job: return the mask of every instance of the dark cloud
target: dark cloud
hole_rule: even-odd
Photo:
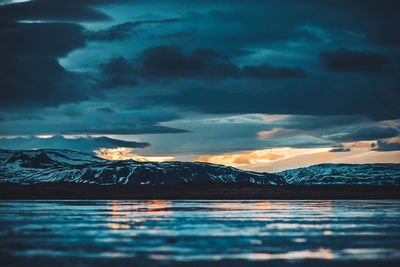
[[[156,46],[144,50],[133,62],[128,62],[125,58],[121,57],[112,58],[107,62],[100,65],[100,70],[110,78],[106,82],[108,86],[131,85],[136,85],[136,81],[135,77],[154,80],[165,79],[195,79],[200,80],[204,79],[208,80],[223,79],[278,79],[305,78],[307,75],[301,68],[297,67],[293,68],[289,67],[278,67],[267,64],[258,65],[254,66],[248,65],[241,68],[233,63],[229,58],[209,49],[198,49],[191,53],[183,53],[183,48],[176,46]]]
[[[334,147],[332,151],[347,150],[337,145],[342,141],[375,140],[399,135],[398,129],[376,121],[400,118],[400,108],[397,102],[400,97],[398,71],[400,35],[399,30],[398,1],[386,0],[325,1],[307,0],[299,2],[286,0],[256,1],[250,4],[245,1],[191,1],[184,5],[176,0],[163,1],[93,0],[38,0],[0,6],[0,135],[53,134],[121,134],[198,132],[199,139],[194,142],[191,134],[160,136],[160,144],[168,140],[169,148],[186,154],[242,150],[281,146],[296,147]],[[179,119],[193,122],[193,116],[234,116],[249,113],[285,114],[291,116],[267,123],[237,125],[233,122],[207,125],[201,120],[180,126]],[[258,132],[276,131],[259,139]],[[121,4],[116,8],[108,8],[108,4]],[[321,71],[321,62],[328,71]],[[336,73],[348,73],[342,77]]]
[[[0,98],[1,108],[7,109],[19,107],[28,108],[38,108],[56,106],[65,103],[74,103],[88,100],[92,97],[94,80],[85,75],[66,70],[59,64],[58,59],[66,55],[72,51],[86,46],[86,40],[85,29],[76,22],[91,20],[90,21],[108,20],[110,17],[92,6],[122,3],[126,1],[86,0],[73,0],[69,1],[57,0],[38,0],[25,2],[8,4],[0,6],[0,85],[1,89]],[[20,20],[41,20],[41,22],[21,23]],[[61,23],[48,21],[72,21],[75,23]]]
[[[101,108],[97,108],[96,111],[99,112],[110,113],[114,113],[115,111],[115,110],[109,107],[103,107]]]
[[[367,51],[358,51],[342,48],[334,51],[324,51],[320,53],[320,57],[324,65],[325,69],[335,72],[366,72],[379,71],[383,65],[389,62],[389,58],[379,53]]]
[[[15,135],[63,135],[88,134],[86,135],[119,134],[178,133],[183,133],[187,132],[186,130],[160,125],[161,122],[165,122],[179,118],[176,114],[164,109],[127,110],[109,109],[100,106],[101,110],[90,107],[86,107],[84,103],[79,104],[74,104],[62,105],[56,108],[48,108],[40,110],[31,111],[30,117],[11,114],[7,114],[1,124],[0,131],[0,135],[6,136]]]
[[[19,107],[20,109],[44,107],[47,106],[57,106],[63,103],[84,101],[89,98],[89,85],[82,75],[67,71],[59,64],[55,58],[47,56],[21,55],[12,56],[0,56],[0,103],[2,109]]]
[[[129,75],[133,73],[133,67],[124,57],[120,56],[118,57],[112,58],[107,62],[103,64],[100,65],[101,69],[102,69],[103,73],[110,75],[119,75],[117,74],[124,75]]]
[[[349,148],[340,147],[338,148],[334,148],[328,151],[331,152],[349,152],[352,150]]]
[[[103,74],[102,79],[100,82],[101,85],[107,88],[124,87],[128,87],[137,86],[138,82],[134,74],[134,69],[131,63],[129,63],[125,58],[121,57],[112,58],[105,63],[101,64],[100,68]]]
[[[399,151],[400,149],[400,142],[391,142],[383,140],[378,140],[377,145],[371,150],[376,151]]]
[[[398,25],[400,21],[397,11],[400,7],[399,1],[393,0],[383,0],[378,3],[373,0],[364,0],[346,1],[326,1],[308,0],[305,6],[317,8],[322,11],[319,16],[314,16],[315,20],[314,23],[322,25],[328,29],[330,29],[336,34],[338,34],[338,30],[349,31],[356,33],[361,33],[363,42],[376,45],[400,45],[400,31],[398,27],[393,27],[393,25]],[[340,16],[340,20],[336,19]]]
[[[195,35],[196,31],[196,29],[191,29],[189,30],[181,30],[176,32],[163,35],[159,36],[159,37],[164,39],[173,38],[178,38],[189,37]]]
[[[76,24],[66,23],[9,23],[1,24],[0,22],[0,39],[2,40],[0,43],[0,56],[18,56],[23,55],[46,56],[57,57],[64,56],[71,51],[85,46],[86,44],[82,26]]]
[[[226,84],[225,88],[221,89],[211,85],[209,88],[197,87],[190,89],[182,89],[177,93],[154,95],[142,98],[153,103],[161,103],[174,105],[207,113],[225,114],[232,113],[258,113],[304,115],[317,115],[321,116],[334,115],[365,115],[371,118],[380,120],[400,118],[400,109],[396,102],[400,95],[400,91],[390,85],[386,88],[375,88],[372,84],[356,88],[351,84],[338,88],[323,81],[315,81],[304,83],[277,83],[263,84],[248,83],[240,89],[235,88],[233,84]]]
[[[104,80],[100,81],[100,85],[103,87],[108,88],[130,87],[136,87],[139,83],[136,79],[136,78],[130,75],[116,74],[114,74],[109,76]]]
[[[287,67],[275,67],[268,64],[261,64],[263,65],[255,66],[244,66],[242,70],[243,76],[257,79],[280,78],[303,78],[307,77],[307,75],[301,68],[297,67],[293,68]]]
[[[40,0],[22,3],[0,6],[0,14],[4,14],[0,20],[0,88],[0,109],[2,113],[2,124],[0,128],[0,135],[29,134],[77,134],[84,133],[99,134],[103,133],[112,134],[163,133],[177,133],[186,131],[163,126],[157,124],[164,120],[165,114],[155,114],[150,118],[146,117],[142,118],[119,113],[111,113],[107,110],[97,111],[97,114],[85,114],[90,110],[82,106],[78,109],[66,105],[73,103],[81,103],[85,101],[90,105],[100,106],[92,102],[104,97],[102,93],[102,87],[131,86],[138,84],[135,80],[127,76],[112,64],[104,71],[107,75],[105,80],[83,72],[76,72],[67,70],[59,63],[59,59],[66,56],[71,52],[79,48],[85,48],[87,40],[87,32],[84,27],[78,24],[80,21],[109,19],[109,17],[91,6],[104,5],[124,1],[93,1],[89,0],[75,1],[51,1]],[[37,18],[43,21],[17,22],[21,20],[36,20]],[[168,23],[174,20],[159,20],[158,23]],[[74,21],[69,23],[49,22],[53,21]],[[137,23],[156,23],[156,20]],[[106,114],[114,116],[109,118]],[[57,119],[52,118],[57,115]]]
[[[10,1],[5,1],[5,5],[0,5],[0,18],[7,20],[43,20],[50,21],[48,20],[63,21],[98,21],[111,20],[112,18],[103,12],[93,7],[127,3],[130,0],[67,0],[69,1],[61,0],[32,0],[18,3],[6,3]]]
[[[347,115],[343,116],[290,116],[281,119],[273,123],[276,127],[288,129],[293,129],[305,131],[312,131],[321,130],[326,131],[333,127],[347,127],[355,124],[362,123],[370,123],[370,120],[364,116],[356,115],[351,116]]]
[[[172,77],[183,78],[206,78],[235,77],[239,75],[239,68],[230,61],[227,57],[220,55],[213,51],[208,49],[201,49],[197,50],[192,53],[187,55],[182,53],[182,47],[172,46],[157,46],[146,49],[139,57],[138,60],[140,61],[141,71],[145,76],[156,78],[168,78]]]
[[[127,2],[119,0],[114,1],[106,0],[71,0],[67,1],[61,0],[34,0],[18,3],[14,3],[0,6],[0,17],[4,19],[13,20],[45,20],[68,21],[89,21],[110,20],[110,17],[97,9],[93,8],[93,6]]]
[[[252,4],[242,1],[232,1],[228,4],[222,1],[211,2],[207,1],[192,1],[193,12],[189,12],[188,18],[191,22],[190,26],[195,25],[197,30],[195,42],[205,47],[212,45],[213,50],[228,54],[232,51],[248,47],[284,46],[288,44],[297,45],[303,45],[315,48],[320,44],[334,43],[343,46],[343,41],[354,44],[358,41],[370,44],[391,45],[400,43],[400,35],[399,28],[392,26],[400,23],[398,16],[394,11],[400,5],[392,0],[382,1],[378,4],[372,1],[355,1],[350,4],[346,1],[319,1],[307,0],[300,3],[291,1],[274,1],[257,1]],[[317,30],[306,33],[301,29],[304,25]],[[208,4],[208,11],[203,11]]]
[[[279,147],[304,148],[311,148],[326,147],[330,147],[336,145],[336,143],[332,141],[323,139],[309,135],[299,135],[293,137],[287,138],[277,139],[266,141],[265,140],[265,145],[270,148]]]
[[[122,40],[130,38],[132,33],[132,28],[136,25],[132,22],[129,22],[121,24],[115,25],[105,30],[100,30],[91,32],[87,32],[87,37],[89,40],[100,41],[107,41]]]
[[[6,109],[18,107],[22,109],[31,108],[37,108],[49,106],[56,106],[62,103],[77,102],[89,99],[90,89],[90,81],[83,75],[65,70],[58,62],[58,58],[78,48],[84,47],[86,44],[83,27],[77,24],[67,23],[32,23],[0,22],[0,76],[0,85],[1,89],[0,98],[1,108]],[[6,12],[10,18],[20,8],[30,4],[34,5],[34,1],[7,6],[0,6],[0,13]],[[21,14],[30,13],[29,9],[22,9]],[[40,8],[45,8],[40,2]],[[36,11],[33,9],[32,14]]]
[[[149,123],[148,125],[141,125],[137,126],[133,125],[129,127],[120,126],[119,128],[115,127],[111,128],[109,127],[100,127],[84,128],[80,128],[68,130],[61,130],[57,133],[71,135],[78,134],[97,135],[101,134],[110,135],[121,135],[144,134],[154,134],[175,133],[173,134],[180,133],[187,133],[187,130],[179,129],[164,126],[154,125]],[[52,131],[48,133],[55,133]]]
[[[123,40],[128,39],[133,35],[136,28],[143,25],[154,24],[159,24],[159,25],[172,23],[179,22],[183,21],[183,19],[175,18],[170,19],[156,20],[147,20],[133,21],[115,25],[103,30],[94,31],[90,31],[86,33],[88,39],[95,41],[119,41]]]
[[[281,6],[281,4],[274,4],[267,6],[262,5],[262,8],[254,8],[245,5],[241,7],[235,6],[228,8],[220,8],[216,7],[205,13],[193,12],[189,13],[189,20],[194,21],[194,25],[200,25],[204,27],[198,27],[196,36],[201,37],[200,43],[209,43],[210,41],[219,45],[217,51],[228,53],[230,51],[242,48],[249,44],[257,45],[260,44],[281,42],[288,40],[298,39],[301,35],[296,28],[296,18],[289,15],[283,16],[275,11],[286,9],[285,12],[298,14],[299,10],[294,11],[293,9]]]
[[[368,126],[362,127],[346,133],[340,133],[331,135],[327,137],[328,139],[342,142],[361,141],[368,141],[387,138],[395,137],[400,134],[400,130],[394,127],[385,127],[377,125]]]
[[[150,144],[145,142],[126,141],[104,137],[81,137],[72,139],[68,139],[62,136],[54,136],[50,138],[40,138],[36,137],[22,138],[23,137],[15,138],[0,138],[0,147],[8,149],[30,149],[43,148],[66,149],[76,150],[88,152],[92,152],[97,149],[102,148],[128,147],[131,148],[145,148],[150,146]]]
[[[59,108],[60,115],[63,116],[68,117],[73,119],[77,119],[83,117],[84,113],[84,111],[71,105],[63,105],[63,106]]]
[[[28,134],[41,135],[51,135],[55,134],[66,135],[78,135],[82,134],[89,135],[125,135],[148,134],[168,134],[187,133],[187,130],[158,125],[153,122],[149,122],[145,125],[140,125],[140,123],[131,123],[127,125],[123,122],[119,122],[111,123],[107,121],[103,122],[103,126],[99,125],[99,121],[86,119],[84,122],[78,123],[72,123],[69,121],[60,120],[60,122],[48,121],[44,119],[37,121],[19,121],[4,123],[0,128],[0,136],[18,135],[19,136]],[[82,119],[80,118],[75,118],[75,120]],[[12,128],[8,127],[9,124]]]

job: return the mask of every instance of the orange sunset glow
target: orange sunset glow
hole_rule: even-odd
[[[176,158],[172,156],[143,156],[136,154],[133,153],[133,148],[119,147],[117,148],[102,148],[98,150],[95,150],[96,155],[102,158],[110,160],[127,160],[129,159],[137,161],[150,162],[157,162],[172,161]]]
[[[273,149],[266,149],[262,150],[246,151],[235,153],[230,153],[219,155],[205,155],[198,157],[196,161],[206,162],[225,165],[236,166],[236,167],[253,165],[258,164],[267,163],[280,160],[285,159],[299,155],[317,153],[322,152],[326,152],[330,150],[330,148],[301,149],[285,148],[275,148]]]
[[[241,169],[255,171],[263,171],[274,172],[281,171],[292,168],[305,167],[315,164],[326,163],[351,163],[400,162],[400,151],[391,151],[383,153],[378,151],[370,151],[376,145],[377,141],[361,141],[359,142],[351,142],[343,143],[343,147],[351,150],[348,152],[341,152],[331,153],[330,151],[334,147],[308,148],[300,148],[280,147],[268,149],[241,151],[230,153],[211,155],[200,155],[198,156],[190,155],[179,157],[179,160],[187,161],[211,163],[232,166]],[[147,156],[138,154],[133,148],[121,147],[116,148],[102,148],[93,152],[97,155],[102,158],[110,160],[126,160],[130,159],[145,162],[161,162],[178,160],[175,155],[167,155]],[[397,143],[399,138],[393,138],[387,141]]]

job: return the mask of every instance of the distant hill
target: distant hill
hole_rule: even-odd
[[[400,185],[400,164],[382,164],[378,163],[376,164],[321,164],[308,167],[289,170],[277,173],[275,174],[282,176],[288,184],[301,185],[322,185],[326,184],[345,185],[353,184],[356,185]]]
[[[70,150],[54,149],[40,149],[38,150],[0,150],[0,183],[36,184],[41,183],[84,183],[102,185],[167,185],[197,183],[209,183],[232,184],[242,183],[266,185],[395,185],[400,186],[400,164],[323,164],[280,172],[275,174],[244,171],[232,167],[207,163],[193,162],[142,162],[130,160],[122,160],[112,161],[100,158],[93,155]]]
[[[37,150],[21,150],[17,151],[5,150],[0,150],[0,182],[7,183],[33,184],[54,182],[61,183],[86,183],[102,185],[153,185],[195,183],[247,183],[267,185],[285,185],[286,183],[283,178],[274,174],[252,172],[240,170],[231,167],[206,163],[178,162],[141,162],[130,160],[112,161],[99,158],[89,154],[67,150],[45,149]]]

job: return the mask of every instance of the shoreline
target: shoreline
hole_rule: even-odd
[[[48,183],[44,184],[25,185],[11,184],[0,184],[0,199],[19,199],[23,200],[46,199],[130,199],[134,200],[143,199],[182,199],[229,200],[284,199],[288,200],[293,199],[391,199],[400,199],[400,187],[396,186],[349,185],[288,185],[278,186],[246,184],[192,184],[170,185],[99,185],[87,184]]]

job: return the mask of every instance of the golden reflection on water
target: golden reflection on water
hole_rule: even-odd
[[[285,253],[279,253],[275,254],[265,253],[250,253],[245,255],[245,259],[246,258],[253,260],[262,260],[283,259],[287,260],[306,259],[306,258],[313,259],[327,259],[325,260],[333,259],[333,254],[331,250],[331,249],[320,248],[320,249],[313,251],[314,250],[292,251]]]
[[[84,255],[81,257],[134,257],[138,255],[159,261],[168,260],[186,262],[197,260],[217,261],[227,259],[233,260],[238,259],[259,261],[278,260],[299,261],[304,259],[334,261],[347,261],[400,259],[398,235],[400,210],[398,201],[352,201],[348,200],[320,201],[262,201],[258,200],[240,201],[153,200],[149,201],[116,201],[56,202],[51,207],[48,202],[25,202],[21,202],[10,202],[0,206],[0,220],[4,221],[4,225],[13,225],[13,235],[9,234],[8,228],[0,229],[0,237],[4,248],[13,247],[16,237],[22,239],[28,250],[12,252],[16,255],[59,255]],[[43,243],[43,236],[54,235],[50,242]],[[369,242],[361,243],[367,237]],[[33,208],[32,214],[26,211]]]
[[[278,210],[285,211],[298,210],[298,209],[318,212],[323,213],[330,216],[331,214],[333,202],[329,200],[324,201],[318,201],[318,204],[315,203],[315,201],[305,201],[304,203],[300,203],[288,201],[261,201],[253,202],[250,204],[252,208],[256,209],[269,210]],[[240,202],[238,200],[238,205]]]
[[[324,201],[318,201],[318,205],[315,205],[315,204],[308,207],[310,210],[314,210],[320,212],[331,212],[332,210],[332,201],[328,200]]]
[[[105,226],[113,230],[147,229],[148,233],[156,234],[158,230],[148,228],[145,222],[167,220],[173,214],[173,202],[169,200],[126,201],[115,200],[107,202],[110,207],[110,215],[108,218],[109,222]],[[226,214],[216,220],[237,220],[262,221],[269,221],[280,216],[287,216],[287,212],[299,210],[308,210],[315,214],[315,216],[332,217],[332,201],[326,201],[318,201],[317,205],[312,201],[307,201],[299,205],[299,203],[283,202],[259,201],[248,203],[247,209],[258,211],[258,215],[247,219],[243,218],[236,218]],[[299,231],[306,231],[310,229],[320,230],[323,235],[332,235],[331,225],[327,224],[321,224],[309,223],[304,226],[300,223],[287,222],[276,222],[274,223],[267,223],[264,227],[270,231],[278,231],[296,229]],[[228,204],[224,203],[204,203],[206,208],[210,211],[231,211],[240,210],[241,201],[237,201],[237,206],[234,201]],[[318,251],[318,255],[313,252],[306,252],[314,256],[321,255],[321,251]],[[284,213],[278,213],[275,211],[281,211]]]
[[[173,201],[165,200],[134,201],[136,202],[126,201],[114,200],[108,203],[108,205],[111,206],[111,211],[109,219],[110,223],[106,224],[107,227],[114,230],[137,228],[138,229],[145,228],[145,226],[139,224],[149,221],[164,220],[159,216],[164,216],[172,213],[171,207]]]
[[[129,229],[131,228],[129,224],[123,224],[111,223],[106,225],[108,226],[108,227],[112,229]]]
[[[254,203],[255,206],[258,207],[263,208],[261,209],[265,210],[263,209],[268,210],[271,208],[271,202],[269,201],[262,201]]]
[[[147,214],[162,215],[172,213],[172,209],[171,211],[170,209],[172,205],[172,201],[168,200],[148,200],[150,201],[138,202],[145,206],[146,212]]]

